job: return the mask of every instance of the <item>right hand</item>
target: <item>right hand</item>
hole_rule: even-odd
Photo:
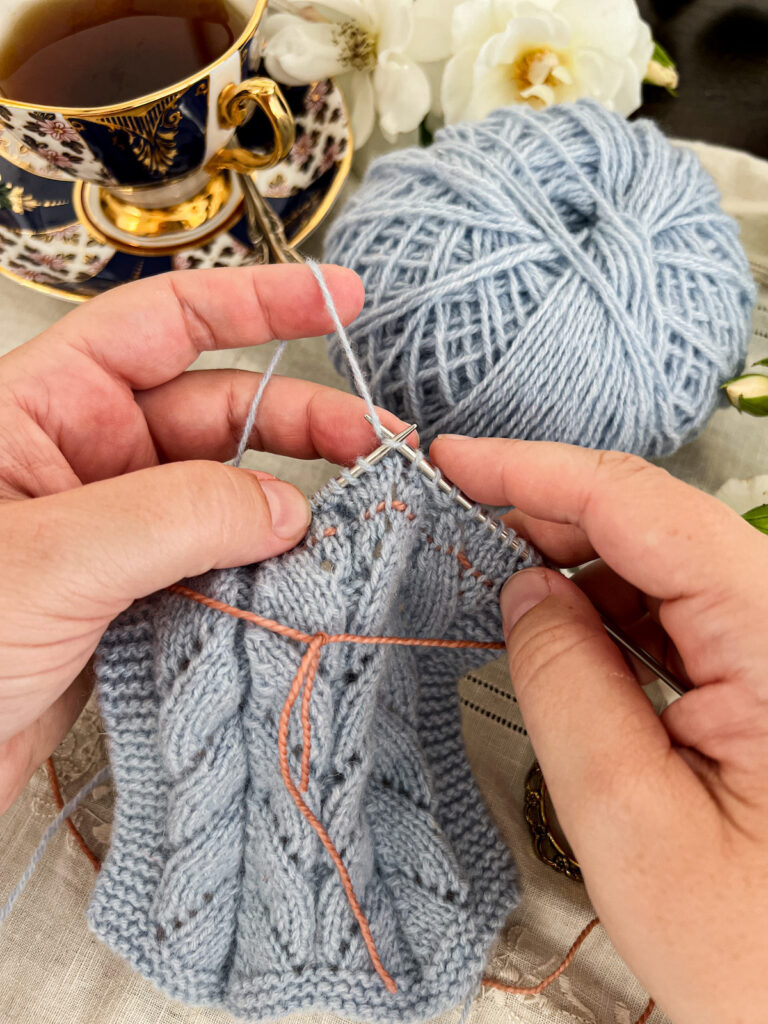
[[[506,584],[501,599],[511,676],[526,724],[561,823],[582,869],[589,895],[617,950],[675,1024],[764,1024],[768,1017],[768,540],[729,508],[638,458],[552,443],[438,437],[429,454],[451,480],[479,503],[516,506],[509,522],[558,564],[578,564],[599,555],[601,560],[578,576],[579,585],[546,568],[517,573]],[[649,682],[647,674],[636,673],[604,632],[597,608],[693,685],[658,718],[637,682]]]

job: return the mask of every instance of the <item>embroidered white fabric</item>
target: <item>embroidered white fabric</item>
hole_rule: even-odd
[[[10,919],[0,931],[0,1024],[235,1024],[227,1014],[187,1008],[164,997],[88,933],[84,913],[93,883],[93,869],[68,832],[63,829],[52,843]],[[535,856],[522,812],[524,781],[533,757],[503,659],[460,682],[465,738],[472,765],[494,818],[517,858],[523,889],[522,905],[511,915],[490,959],[487,973],[507,984],[534,985],[555,967],[593,912],[582,886],[548,868]],[[594,930],[570,967],[549,989],[537,997],[519,997],[484,988],[471,1011],[471,1024],[632,1024],[646,1004],[646,995],[613,949],[602,928]],[[704,145],[699,153],[722,187],[726,208],[743,220],[745,244],[761,289],[751,353],[755,359],[768,354],[768,163]],[[702,438],[663,463],[677,475],[713,492],[730,476],[747,476],[768,470],[768,427],[726,408],[716,413]],[[0,820],[0,904],[22,871],[43,830],[57,812],[42,768],[12,808]],[[99,719],[92,702],[54,757],[65,797],[72,795],[106,760]],[[102,854],[107,847],[111,817],[111,789],[108,785],[98,787],[77,814],[77,822],[90,846]],[[283,370],[338,384],[317,342],[303,342],[290,345]],[[233,353],[207,355],[199,364],[264,368],[270,357],[270,347]],[[327,478],[330,468],[324,463],[299,464],[280,461],[280,472],[312,491]],[[18,318],[20,339],[45,325],[28,312],[28,296],[15,297],[14,286],[0,281],[0,297],[25,308]],[[330,1024],[336,1017],[319,1015],[285,1018],[291,1024]],[[459,1009],[439,1019],[440,1024],[457,1024]],[[664,1015],[656,1009],[650,1024],[664,1024]],[[259,466],[275,468],[277,462],[259,456]],[[52,303],[49,320],[61,314],[61,305]]]

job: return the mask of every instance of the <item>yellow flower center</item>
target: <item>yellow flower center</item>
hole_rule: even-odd
[[[565,58],[547,46],[526,51],[510,68],[511,76],[520,91],[521,97],[544,103],[551,102],[554,97],[554,89],[559,85],[571,83],[572,77],[565,64]]]
[[[335,27],[333,35],[333,42],[339,49],[341,61],[346,67],[361,71],[371,71],[376,67],[378,56],[378,40],[376,36],[361,27],[357,22],[347,21]]]

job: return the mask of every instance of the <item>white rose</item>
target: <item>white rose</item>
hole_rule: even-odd
[[[442,83],[442,106],[447,122],[482,118],[496,108],[525,102],[537,108],[588,96],[626,116],[641,103],[641,84],[653,50],[650,30],[640,17],[634,0],[463,0],[453,10],[452,27],[453,57],[447,62]]]

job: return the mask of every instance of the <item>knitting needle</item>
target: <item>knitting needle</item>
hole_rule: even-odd
[[[336,482],[341,488],[349,484],[349,477],[357,478],[370,467],[378,463],[393,450],[393,444],[383,444],[349,469],[345,475],[336,478]],[[412,424],[396,435],[383,428],[386,434],[392,441],[411,450],[405,441],[417,428],[416,424]],[[370,417],[366,416],[367,421],[371,422]]]
[[[451,495],[460,506],[467,511],[473,512],[478,521],[485,524],[513,549],[527,548],[527,544],[502,526],[500,522],[489,517],[455,487],[449,483],[421,453],[400,441],[401,435],[395,435],[382,426],[382,430],[385,436],[393,442],[390,446],[381,446],[387,450],[395,449],[411,463],[417,462],[417,468],[433,482],[437,476],[437,486],[445,493]],[[601,614],[604,628],[613,641],[622,649],[633,656],[648,668],[675,693],[681,695],[691,687],[673,675],[652,655],[634,641],[609,618]],[[373,453],[377,461],[384,457],[381,447]],[[415,426],[410,426],[406,432],[406,436],[412,432]],[[365,419],[370,423],[372,419],[366,414]]]
[[[419,470],[432,482],[436,482],[439,489],[453,498],[464,510],[473,512],[477,521],[487,526],[490,532],[497,534],[500,540],[506,543],[514,550],[525,548],[527,544],[510,531],[506,530],[499,520],[490,517],[483,512],[476,503],[472,502],[453,485],[448,482],[437,469],[420,451],[402,443],[395,444],[399,437],[392,434],[387,428],[382,426],[382,431],[385,437],[392,441],[392,445],[386,447],[395,449],[411,463],[416,463]],[[365,414],[366,421],[372,423],[370,416]],[[415,429],[415,425],[408,430]]]

